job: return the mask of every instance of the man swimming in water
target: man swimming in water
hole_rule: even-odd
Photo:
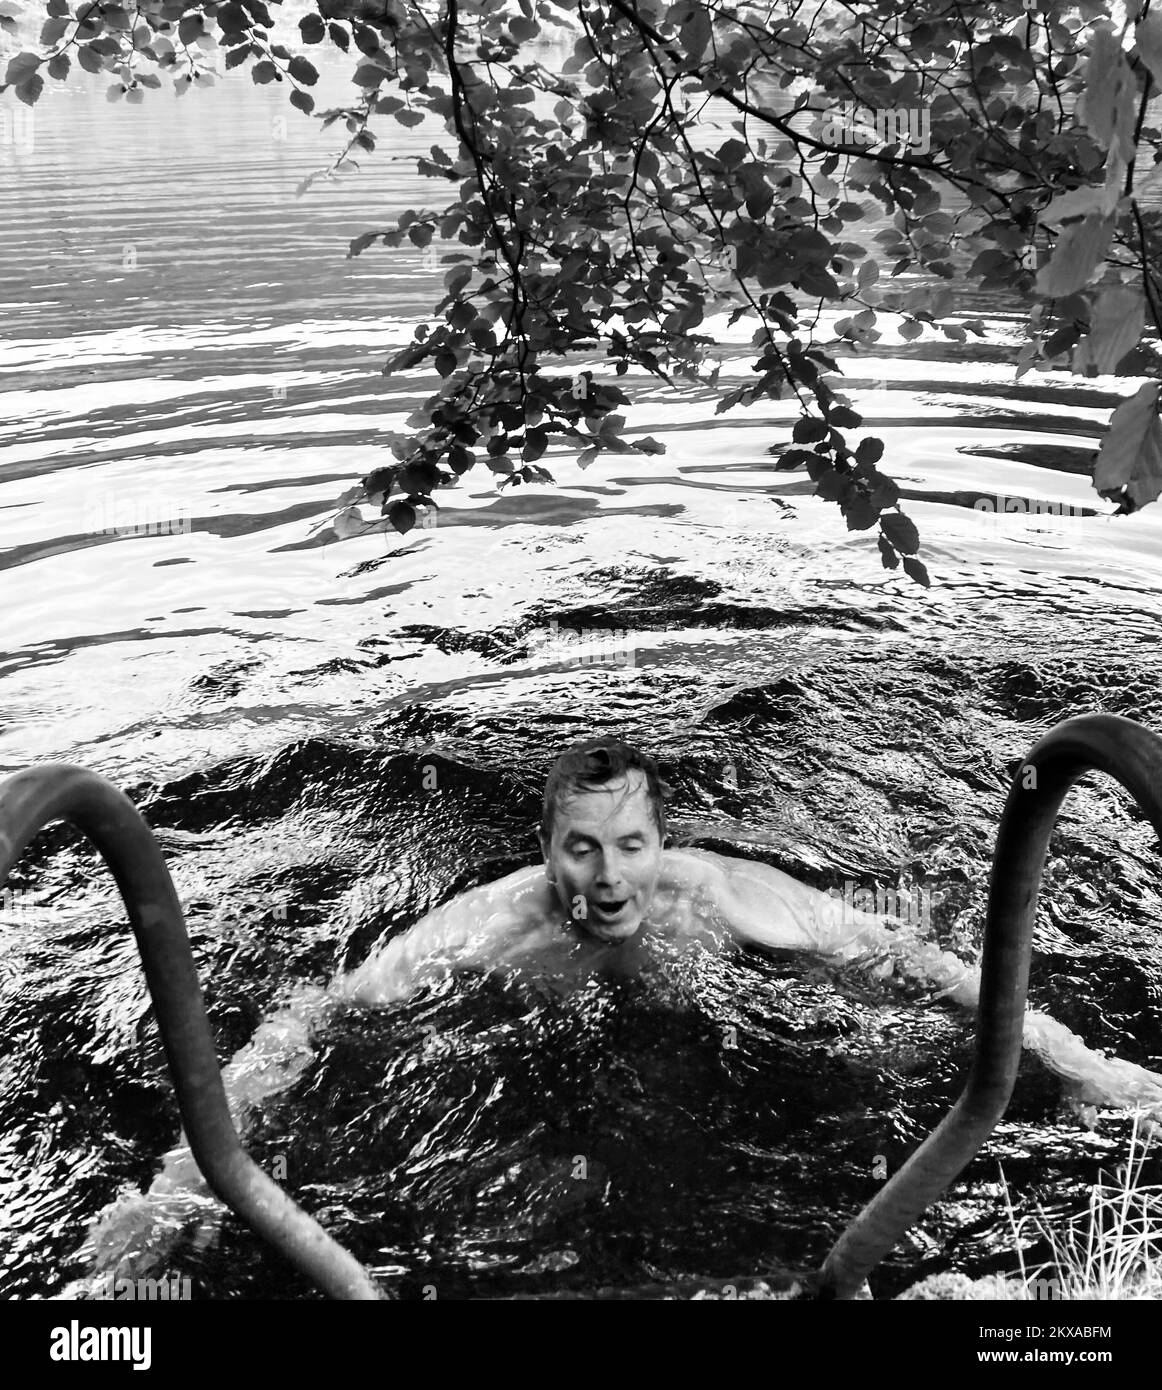
[[[665,849],[665,791],[652,760],[616,740],[596,739],[574,746],[557,759],[546,784],[540,838],[544,861],[462,894],[375,950],[355,971],[338,976],[329,987],[302,984],[222,1071],[227,1097],[240,1125],[250,1107],[285,1088],[311,1063],[313,1030],[339,1005],[392,1003],[457,969],[487,970],[504,964],[568,984],[596,973],[633,973],[660,943],[727,949],[734,943],[807,950],[901,972],[935,987],[933,994],[972,1008],[979,998],[979,972],[888,916],[862,912],[767,865],[698,850]],[[1043,1014],[1026,1012],[1023,1042],[1066,1082],[1078,1106],[1141,1106],[1162,1122],[1162,1078],[1140,1066],[1096,1053],[1060,1023]],[[114,1266],[139,1229],[154,1231],[156,1208],[172,1230],[190,1219],[189,1203],[206,1189],[185,1143],[171,1151],[147,1195],[134,1194],[111,1205],[93,1227],[94,1273]]]
[[[618,740],[599,738],[576,744],[559,757],[547,779],[539,838],[544,861],[462,894],[375,950],[363,964],[331,985],[332,995],[369,1005],[397,1001],[453,970],[511,966],[566,983],[597,973],[635,974],[658,942],[726,950],[733,943],[806,950],[845,960],[864,959],[878,974],[896,969],[935,988],[935,994],[971,1009],[979,1000],[979,971],[886,914],[865,913],[766,864],[694,849],[665,849],[665,790],[653,760]],[[1024,1042],[1069,1084],[1079,1106],[1142,1104],[1162,1118],[1162,1077],[1134,1064],[1091,1051],[1075,1034],[1045,1014],[1026,1012]]]
[[[342,982],[342,993],[359,1002],[382,1003],[400,999],[453,968],[485,969],[507,963],[551,977],[578,979],[595,972],[625,973],[637,970],[657,938],[721,949],[734,942],[810,950],[844,958],[865,955],[884,946],[885,918],[856,910],[770,866],[696,849],[666,849],[665,790],[652,759],[614,739],[591,739],[563,752],[548,776],[539,836],[544,864],[521,869],[497,881],[466,892],[390,940]],[[928,948],[928,976],[968,1005],[976,1001],[975,980],[956,956]]]

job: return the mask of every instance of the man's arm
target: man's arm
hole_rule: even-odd
[[[756,862],[717,856],[723,872],[721,911],[738,939],[779,948],[807,949],[839,960],[878,955],[899,963],[908,974],[929,981],[954,1000],[968,1007],[976,1006],[979,990],[979,973],[952,953],[920,939],[909,925],[892,916],[857,910],[848,902],[805,885],[777,868]]]
[[[717,856],[723,868],[722,911],[738,939],[778,947],[798,947],[845,960],[880,953],[909,976],[938,985],[941,995],[971,1009],[979,1003],[980,971],[919,936],[914,926],[889,916],[858,911],[847,903],[802,884],[771,866]],[[1023,1043],[1065,1082],[1069,1093],[1080,1106],[1144,1107],[1155,1120],[1162,1120],[1162,1076],[1129,1062],[1097,1053],[1060,1023],[1043,1013],[1027,1010],[1023,1028]]]
[[[387,1003],[405,999],[424,984],[436,982],[456,968],[483,965],[494,959],[512,923],[512,918],[500,882],[471,889],[428,913],[410,928],[378,946],[360,966],[335,982],[332,990],[341,997],[360,1003]]]

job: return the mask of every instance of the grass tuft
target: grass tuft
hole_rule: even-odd
[[[1154,1127],[1143,1111],[1135,1113],[1130,1137],[1128,1157],[1111,1178],[1103,1170],[1091,1191],[1087,1210],[1069,1220],[1063,1229],[1039,1207],[1032,1215],[1016,1219],[1002,1168],[1001,1177],[1020,1266],[1020,1281],[1010,1281],[1014,1298],[1078,1300],[1156,1300],[1162,1297],[1162,1185],[1142,1183],[1142,1174]],[[1022,1245],[1023,1230],[1030,1225],[1052,1250],[1052,1260],[1033,1269],[1026,1268]]]

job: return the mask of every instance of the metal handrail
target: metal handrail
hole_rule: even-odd
[[[1061,804],[1073,784],[1087,771],[1100,770],[1119,780],[1132,793],[1162,839],[1162,737],[1128,719],[1109,715],[1087,715],[1065,720],[1038,741],[1017,771],[1002,815],[992,869],[982,960],[976,1050],[967,1085],[949,1115],[847,1227],[815,1277],[815,1294],[821,1298],[851,1299],[875,1267],[966,1166],[990,1134],[1008,1106],[1020,1059],[1036,902],[1050,837]]]
[[[334,1299],[375,1300],[385,1295],[364,1268],[245,1154],[231,1119],[181,907],[162,855],[150,829],[128,798],[108,780],[89,770],[67,764],[45,764],[10,776],[0,786],[0,886],[34,834],[51,821],[62,819],[72,823],[92,841],[111,869],[128,911],[161,1032],[183,1122],[193,1156],[213,1192],[257,1233]]]

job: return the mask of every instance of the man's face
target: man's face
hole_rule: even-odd
[[[577,791],[556,808],[551,842],[540,842],[559,901],[577,927],[603,942],[625,941],[636,933],[650,905],[661,868],[662,844],[650,807],[645,776],[639,769],[631,769],[629,774],[598,789]]]

